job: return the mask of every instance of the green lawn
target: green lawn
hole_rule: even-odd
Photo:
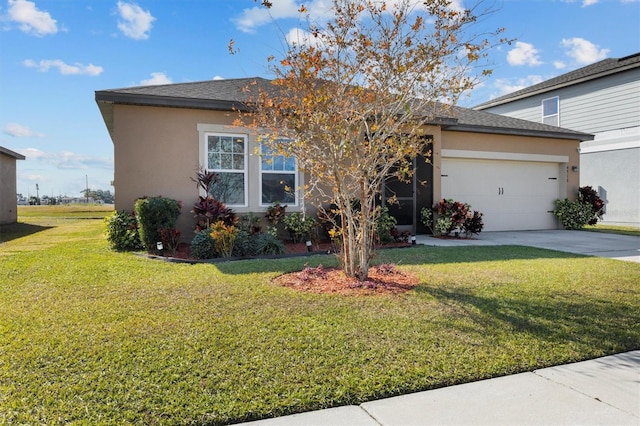
[[[188,265],[170,263],[109,251],[102,235],[103,223],[88,212],[69,219],[58,215],[19,217],[44,229],[0,244],[0,423],[33,424],[216,424],[236,422],[348,404],[602,356],[640,348],[640,264],[594,258],[518,246],[458,248],[412,248],[380,251],[378,262],[393,262],[419,276],[423,284],[402,296],[343,296],[304,294],[274,285],[269,281],[278,274],[302,268],[304,264],[336,265],[333,256]]]
[[[603,224],[597,224],[593,226],[586,225],[583,229],[585,231],[595,232],[610,233],[618,234],[622,235],[639,236],[640,238],[640,228],[636,227],[611,225]]]

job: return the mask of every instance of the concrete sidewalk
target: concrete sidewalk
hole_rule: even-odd
[[[248,425],[272,426],[325,425],[383,426],[400,425],[590,425],[640,425],[640,350],[586,361],[529,372],[364,403],[359,406],[347,406],[246,423]]]
[[[442,246],[446,247],[459,246],[513,245],[520,245],[568,252],[635,262],[640,262],[640,237],[595,232],[560,230],[543,230],[541,231],[517,231],[483,232],[472,239],[441,239],[426,235],[420,235],[416,237],[417,243],[429,246]]]

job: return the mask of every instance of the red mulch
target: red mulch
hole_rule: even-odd
[[[274,283],[300,291],[324,294],[363,295],[397,294],[409,291],[419,285],[419,280],[414,276],[398,270],[391,265],[382,265],[370,268],[367,281],[359,281],[355,278],[346,276],[342,270],[335,268],[310,268],[306,267],[303,271],[288,273],[275,278]]]

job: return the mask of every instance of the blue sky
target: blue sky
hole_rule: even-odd
[[[270,16],[252,0],[93,0],[0,0],[0,145],[26,155],[28,160],[18,162],[18,193],[35,195],[35,185],[39,183],[40,195],[80,195],[87,177],[91,189],[114,190],[109,184],[113,178],[113,146],[94,100],[96,90],[152,84],[179,83],[217,78],[268,77],[266,57],[282,53],[282,37],[295,30],[298,23],[297,9],[302,2],[314,16],[327,16],[331,0],[274,0]],[[584,66],[607,57],[623,57],[640,51],[640,0],[488,0],[498,10],[478,23],[478,32],[506,26],[506,36],[518,40],[510,46],[503,46],[490,52],[494,73],[460,103],[464,106],[471,106]],[[230,39],[235,39],[236,55],[229,55],[228,46]],[[455,6],[469,7],[473,0],[455,0]]]

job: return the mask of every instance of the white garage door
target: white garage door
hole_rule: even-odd
[[[557,229],[557,222],[553,212],[555,200],[559,198],[560,180],[560,164],[545,162],[447,158],[442,158],[442,197],[448,199],[452,199],[470,204],[474,210],[483,212],[484,231]]]

